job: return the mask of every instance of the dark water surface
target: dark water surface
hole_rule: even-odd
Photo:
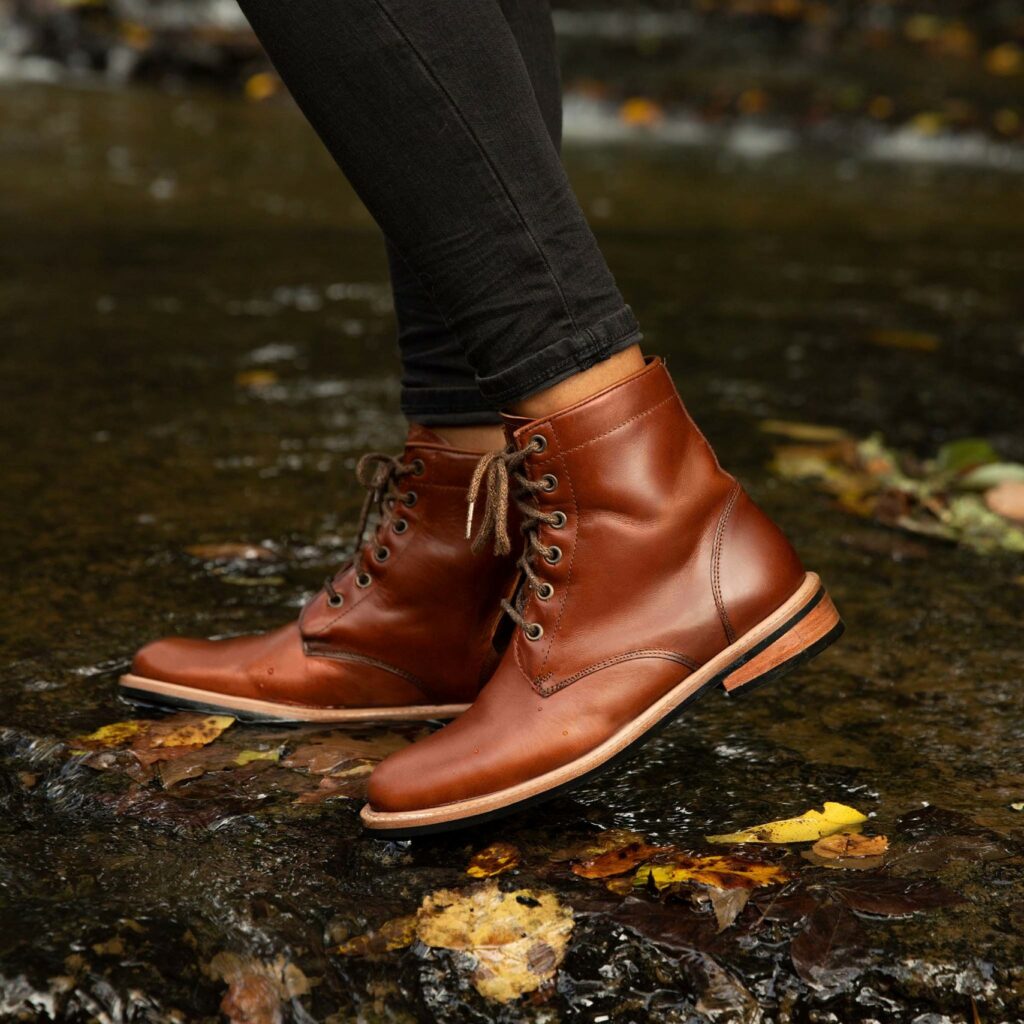
[[[841,644],[808,668],[742,702],[710,698],[606,780],[509,822],[403,848],[363,836],[353,800],[297,807],[256,774],[230,791],[201,779],[172,799],[121,801],[116,779],[80,766],[58,742],[134,713],[116,697],[114,680],[135,647],[164,632],[209,635],[260,629],[285,620],[347,551],[359,501],[353,462],[365,448],[397,448],[402,436],[384,254],[370,219],[290,107],[193,96],[19,88],[0,93],[0,529],[4,590],[0,611],[0,1020],[215,1021],[225,985],[208,966],[218,953],[297,966],[315,986],[282,1005],[284,1020],[971,1021],[973,995],[983,1022],[1024,1020],[1024,883],[1019,852],[1024,794],[1024,565],[905,538],[835,510],[827,498],[770,477],[764,417],[839,425],[928,455],[944,440],[985,435],[1007,459],[1024,460],[1024,178],[977,172],[830,162],[805,153],[752,164],[692,150],[582,149],[568,154],[573,178],[653,351],[666,353],[684,396],[726,463],[791,534],[808,565],[823,574],[849,628]],[[693,957],[635,937],[601,912],[582,913],[555,989],[503,1007],[485,1002],[450,956],[418,946],[368,963],[327,953],[340,939],[414,909],[427,891],[464,883],[468,854],[498,838],[545,850],[599,827],[625,827],[699,851],[705,834],[796,813],[835,799],[874,815],[873,832],[1003,835],[1003,856],[960,856],[930,873],[966,896],[967,903],[903,919],[867,919],[849,971],[814,989],[794,975],[783,925],[728,934],[713,955],[733,981],[715,994],[691,972]],[[255,567],[206,567],[183,549],[219,542],[265,542],[280,555]],[[551,889],[577,908],[608,893],[565,872],[542,876],[526,865],[514,883]],[[877,347],[866,340],[874,329],[926,332],[939,340],[935,351]],[[896,820],[928,803],[967,816],[936,815],[921,825]]]

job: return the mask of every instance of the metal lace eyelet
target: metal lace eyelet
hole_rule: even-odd
[[[534,434],[530,440],[530,444],[533,445],[536,452],[541,453],[545,451],[547,447],[547,440],[545,436],[541,434]]]
[[[372,582],[372,578],[369,573],[363,572],[356,575],[356,585],[360,588],[364,589],[370,586]]]
[[[409,524],[407,520],[398,517],[393,524],[393,529],[396,534],[403,534],[408,528]]]
[[[416,458],[410,463],[413,475],[420,476],[425,472],[425,464],[423,460],[419,458]]]
[[[374,558],[379,562],[384,563],[390,556],[390,549],[386,546],[381,545],[374,552]]]
[[[333,608],[337,608],[342,606],[344,602],[344,597],[340,594],[333,594],[335,595],[329,596],[326,603]]]
[[[561,560],[563,555],[562,549],[557,546],[551,546],[548,550],[544,557],[547,562],[552,565],[558,564]]]
[[[528,640],[533,641],[537,641],[543,636],[544,632],[543,627],[538,623],[529,623],[525,628],[524,632]]]
[[[418,497],[415,491],[408,491],[403,496],[402,500],[404,505],[411,508],[417,503]]]
[[[554,589],[553,585],[545,581],[537,590],[537,595],[540,600],[547,601],[554,595]]]
[[[553,520],[549,525],[555,529],[563,529],[567,522],[567,517],[563,511],[554,511],[551,515]]]
[[[558,478],[552,474],[546,474],[541,478],[542,490],[549,492],[554,491],[558,485]]]

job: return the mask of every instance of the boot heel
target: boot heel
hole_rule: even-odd
[[[741,691],[746,692],[783,674],[814,657],[838,639],[843,634],[844,626],[834,605],[823,586],[805,604],[765,638],[755,643],[723,672],[718,680],[729,696]]]

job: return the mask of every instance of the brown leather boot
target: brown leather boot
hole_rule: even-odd
[[[512,419],[510,448],[486,457],[477,473],[487,477],[488,491],[482,531],[500,533],[508,500],[501,500],[510,476],[526,537],[518,595],[505,608],[516,626],[499,666],[468,712],[453,723],[383,761],[372,775],[362,821],[383,836],[406,837],[475,823],[515,811],[580,784],[640,746],[700,694],[719,686],[730,692],[769,680],[815,655],[839,636],[843,625],[816,574],[805,572],[790,544],[719,463],[685,410],[662,361],[653,359],[641,372],[570,408],[534,422]]]
[[[464,711],[498,662],[490,639],[501,614],[501,599],[510,593],[517,573],[512,557],[472,552],[465,540],[465,495],[480,455],[455,449],[425,427],[411,428],[403,459],[377,454],[364,456],[359,465],[359,479],[369,489],[359,529],[360,548],[351,563],[343,567],[304,608],[298,621],[266,634],[219,640],[168,638],[149,644],[136,654],[130,673],[121,678],[122,694],[141,702],[226,711],[240,718],[328,722],[451,717]],[[364,544],[367,520],[375,509],[382,520]]]

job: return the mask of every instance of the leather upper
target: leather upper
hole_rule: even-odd
[[[464,703],[472,700],[498,660],[490,641],[505,597],[514,578],[513,558],[472,552],[465,538],[466,493],[479,454],[455,450],[427,428],[412,427],[402,460],[423,470],[400,478],[401,499],[365,546],[362,560],[371,582],[359,587],[355,566],[343,568],[332,581],[341,605],[332,608],[323,589],[304,607],[298,622],[263,635],[212,641],[170,638],[146,646],[136,655],[132,670],[137,675],[224,693],[286,703],[328,707],[370,707],[430,703]],[[375,554],[383,547],[388,551],[385,561]],[[408,526],[394,528],[403,519]]]
[[[370,783],[370,805],[379,810],[414,810],[493,792],[565,764],[600,743],[789,598],[803,582],[804,570],[790,544],[719,464],[707,442],[688,415],[661,360],[651,360],[643,371],[578,404],[537,421],[508,420],[515,445],[522,450],[538,437],[545,448],[526,461],[526,475],[551,487],[535,496],[543,512],[564,512],[565,526],[541,525],[541,541],[561,550],[556,565],[538,559],[535,571],[554,588],[547,601],[531,590],[521,610],[525,620],[544,629],[538,640],[517,627],[494,676],[461,719],[379,764]]]

